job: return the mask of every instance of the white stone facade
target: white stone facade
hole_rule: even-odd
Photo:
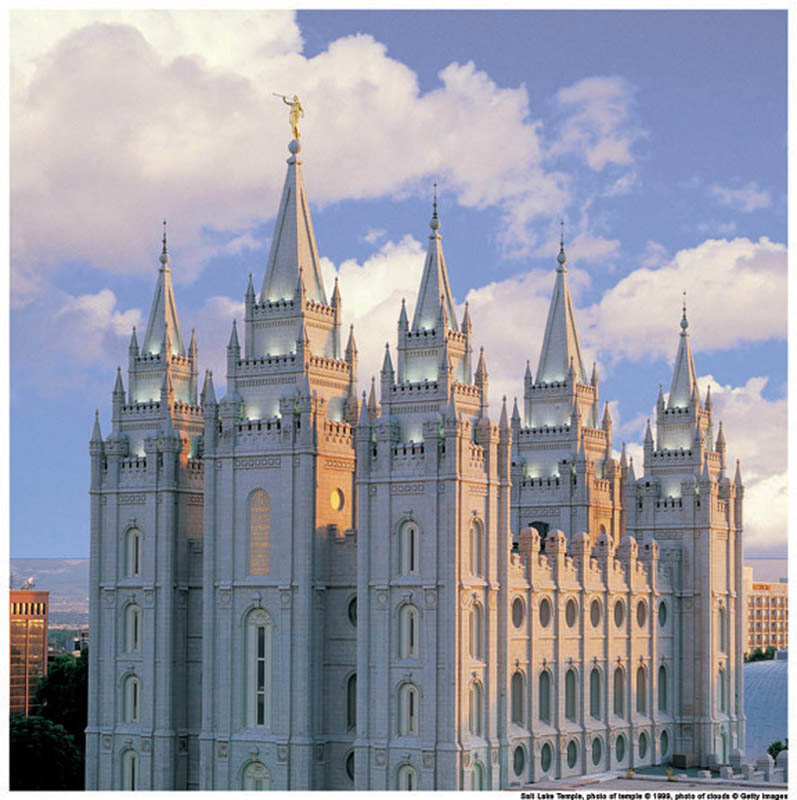
[[[671,761],[708,765],[726,763],[744,749],[741,479],[726,476],[724,433],[714,440],[711,399],[698,396],[684,312],[669,404],[659,395],[656,444],[649,428],[642,477],[625,458],[613,459],[608,405],[599,413],[598,376],[584,369],[561,250],[536,380],[526,366],[523,413],[503,407],[497,424],[487,415],[488,375],[483,351],[473,372],[473,327],[468,310],[456,321],[435,205],[419,299],[411,322],[402,302],[395,359],[387,347],[377,391],[357,399],[357,348],[352,331],[341,349],[341,292],[336,283],[329,301],[321,277],[297,143],[293,141],[271,252],[259,297],[251,279],[245,295],[244,348],[234,324],[227,350],[227,394],[218,402],[210,373],[197,400],[197,342],[183,350],[165,240],[144,347],[131,337],[127,393],[117,374],[111,434],[103,440],[97,419],[91,441],[91,635],[87,789],[484,789]]]

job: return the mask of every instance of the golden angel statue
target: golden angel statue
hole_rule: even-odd
[[[300,136],[299,127],[299,120],[303,115],[303,109],[300,101],[298,95],[294,95],[292,101],[289,97],[277,93],[273,93],[274,95],[282,98],[284,103],[290,106],[289,122],[294,139],[298,140]]]

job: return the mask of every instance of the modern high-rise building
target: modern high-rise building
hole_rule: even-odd
[[[47,672],[49,591],[11,590],[9,599],[10,609],[9,627],[10,643],[10,665],[9,669],[10,689],[10,714],[26,714],[35,713],[34,697],[37,683]]]
[[[562,242],[552,277],[553,293],[543,341],[529,346],[529,359],[539,351],[537,372],[518,366],[523,403],[488,405],[488,353],[474,355],[479,321],[454,307],[435,202],[417,304],[397,308],[397,337],[368,396],[357,397],[358,349],[352,329],[343,345],[342,286],[324,286],[302,172],[299,141],[293,139],[262,287],[246,286],[242,338],[234,321],[227,346],[226,394],[218,400],[212,373],[199,391],[197,340],[183,346],[165,234],[153,303],[142,343],[132,330],[126,388],[119,370],[113,391],[112,431],[104,439],[97,417],[91,439],[91,613],[87,788],[196,789],[494,789],[538,780],[670,762],[708,766],[740,759],[743,749],[742,477],[729,474],[722,425],[716,430],[710,394],[699,394],[685,310],[672,338],[677,359],[668,396],[659,389],[655,430],[648,424],[642,465],[614,455],[609,406],[600,407],[598,371],[583,364]]]
[[[786,581],[776,582],[754,581],[752,567],[744,567],[743,583],[747,625],[745,633],[744,654],[748,655],[757,649],[766,650],[769,646],[781,650],[788,648],[788,585]]]

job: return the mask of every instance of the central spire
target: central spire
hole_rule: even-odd
[[[455,313],[443,251],[441,237],[439,233],[441,225],[438,215],[437,204],[437,183],[434,187],[433,214],[429,224],[432,232],[429,237],[429,245],[421,281],[419,294],[413,318],[412,331],[435,328],[442,308],[448,321],[448,328],[458,330]]]
[[[696,374],[689,339],[685,295],[685,291],[682,309],[682,318],[679,325],[681,329],[673,376],[667,407],[672,408],[685,408],[689,406],[696,383]]]
[[[166,220],[163,219],[162,252],[159,259],[161,264],[142,349],[143,354],[159,354],[167,328],[171,345],[171,354],[185,355],[182,342],[178,317],[170,273],[166,231]]]
[[[557,260],[556,280],[549,310],[537,373],[537,382],[546,382],[565,381],[572,362],[576,381],[583,384],[588,383],[582,357],[571,298],[566,278],[567,274],[562,222],[562,232],[560,238],[560,249]]]
[[[293,298],[298,280],[302,281],[308,298],[316,302],[328,305],[319,265],[319,260],[305,187],[303,181],[301,167],[302,161],[296,157],[301,150],[300,142],[294,138],[289,144],[290,156],[287,160],[288,168],[277,216],[267,268],[260,297],[260,302]]]

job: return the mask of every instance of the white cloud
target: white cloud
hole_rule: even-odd
[[[732,188],[715,184],[708,188],[709,195],[713,197],[720,203],[745,213],[768,207],[773,203],[769,191],[759,189],[756,181],[751,181],[746,186],[739,188]]]
[[[694,248],[679,251],[670,262],[657,268],[642,267],[630,273],[604,294],[599,303],[581,312],[583,342],[605,353],[609,359],[674,358],[683,290],[687,291],[689,331],[694,351],[729,348],[745,341],[756,341],[786,337],[786,298],[787,256],[785,246],[763,237],[756,242],[743,238],[731,240],[707,240]]]
[[[656,268],[661,266],[667,261],[667,249],[660,243],[650,240],[647,243],[646,250],[641,262],[641,266],[648,268]]]
[[[286,108],[271,90],[300,93],[306,113],[302,123],[306,181],[314,203],[405,195],[427,188],[432,176],[465,207],[499,206],[503,223],[496,236],[508,255],[526,255],[537,239],[530,223],[560,213],[571,200],[567,178],[548,167],[551,148],[543,139],[542,121],[531,116],[526,88],[502,88],[473,64],[450,64],[439,73],[439,86],[422,94],[414,71],[387,55],[385,46],[364,35],[342,37],[312,59],[301,55],[301,36],[293,14],[277,12],[35,12],[15,12],[12,21],[11,127],[11,232],[14,303],[25,304],[64,257],[112,272],[129,274],[157,259],[160,217],[170,220],[170,245],[182,254],[175,280],[191,281],[225,243],[202,233],[207,229],[236,238],[272,215],[282,180],[288,133]],[[585,143],[588,163],[599,171],[609,165],[629,165],[632,139],[627,123],[630,88],[615,78],[580,82],[560,94],[566,150],[572,157]],[[494,157],[500,140],[501,158]]]

